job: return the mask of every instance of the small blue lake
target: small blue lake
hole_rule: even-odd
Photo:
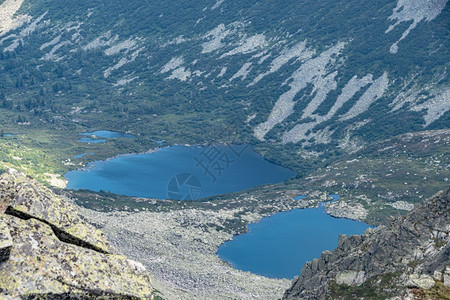
[[[231,241],[226,242],[220,246],[217,253],[221,259],[230,263],[237,269],[250,272],[272,278],[287,278],[291,279],[295,276],[300,274],[301,269],[307,261],[320,257],[322,251],[327,250],[331,251],[336,248],[339,234],[362,234],[369,226],[364,223],[352,220],[332,217],[325,212],[324,205],[322,204],[317,208],[297,209],[287,212],[278,213],[263,219],[257,223],[249,224],[247,233],[233,237]]]
[[[74,157],[75,159],[79,159],[85,156],[86,155],[88,154],[86,153],[81,153],[83,154],[75,155]]]
[[[90,136],[94,136],[104,138],[134,138],[134,136],[133,135],[119,132],[103,130],[98,130],[98,131],[82,133],[79,135]]]
[[[68,181],[67,188],[74,189],[86,189],[96,191],[102,190],[124,195],[163,199],[190,200],[244,190],[260,185],[281,182],[295,175],[292,170],[270,163],[253,150],[249,145],[176,146],[163,148],[151,153],[121,156],[105,161],[97,161],[90,164],[85,169],[68,172],[65,176]]]
[[[107,141],[104,139],[96,139],[88,137],[84,137],[82,138],[77,140],[78,142],[87,143],[104,143]]]
[[[75,154],[74,158],[77,159],[83,158],[84,156],[88,155],[88,153],[84,153],[76,155]],[[89,155],[93,155],[96,153],[92,152],[90,154],[89,152]]]

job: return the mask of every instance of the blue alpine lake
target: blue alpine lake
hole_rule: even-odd
[[[68,172],[65,176],[68,181],[67,188],[99,191],[103,190],[123,195],[163,199],[190,200],[244,190],[260,185],[281,182],[295,175],[292,170],[270,163],[253,150],[249,145],[230,145],[186,146],[179,145],[160,149],[149,153],[119,156],[105,161],[96,161],[91,163],[84,169]],[[217,253],[222,259],[232,264],[235,268],[273,278],[291,278],[299,273],[305,262],[317,257],[325,250],[333,250],[337,245],[338,234],[360,234],[368,228],[367,224],[346,219],[337,219],[326,214],[323,203],[317,208],[299,209],[275,214],[248,226],[249,232],[238,236],[220,246]],[[301,195],[294,198],[300,201],[305,197]],[[338,195],[330,195],[334,201],[338,199]],[[88,153],[82,153],[76,157],[82,157]]]
[[[295,175],[294,171],[268,162],[248,145],[228,145],[186,146],[179,145],[160,149],[151,153],[138,154],[121,156],[104,161],[97,161],[89,164],[85,169],[68,172],[65,176],[68,181],[67,188],[76,189],[86,189],[96,191],[104,190],[123,195],[162,199],[190,200],[244,190],[260,185],[281,182]]]
[[[75,154],[74,158],[77,159],[83,158],[84,156],[88,155],[88,153],[84,153],[76,155]],[[96,153],[92,152],[90,154],[89,152],[89,155],[93,155]]]
[[[221,259],[230,263],[234,268],[273,278],[292,278],[299,274],[306,261],[320,257],[321,252],[325,250],[332,250],[337,247],[338,234],[362,234],[369,226],[364,223],[352,220],[332,217],[325,212],[323,203],[316,208],[298,209],[287,212],[281,212],[265,218],[256,223],[249,224],[247,233],[233,237],[231,241],[226,242],[220,246],[217,253]],[[337,195],[332,195],[333,199],[337,199]]]
[[[82,133],[79,135],[90,136],[94,136],[104,138],[134,138],[134,136],[133,135],[120,132],[111,131],[105,130],[98,130],[98,131]]]
[[[84,137],[79,139],[78,138],[78,142],[87,143],[104,143],[107,141],[104,139],[97,139],[88,137]]]
[[[81,153],[83,154],[75,155],[74,157],[75,159],[79,159],[85,156],[86,155],[88,154],[86,153]]]

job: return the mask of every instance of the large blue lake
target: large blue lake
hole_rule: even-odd
[[[209,146],[180,146],[163,148],[151,153],[121,156],[105,161],[97,161],[89,164],[85,169],[68,172],[65,176],[68,181],[67,188],[98,191],[102,190],[125,195],[163,199],[190,200],[248,189],[263,184],[281,182],[295,175],[293,171],[268,162],[247,145]],[[222,259],[231,263],[235,268],[274,278],[291,278],[298,274],[306,261],[319,257],[322,251],[334,249],[337,245],[338,234],[360,234],[369,226],[363,223],[345,219],[336,219],[326,214],[323,205],[317,208],[301,209],[276,214],[249,226],[249,232],[235,237],[230,241],[221,245],[217,253]],[[294,199],[301,200],[303,196],[299,196]]]
[[[217,253],[222,259],[230,263],[237,269],[273,278],[292,278],[299,274],[305,262],[320,257],[321,252],[325,250],[332,250],[337,247],[337,241],[339,234],[362,234],[369,226],[364,223],[351,220],[332,217],[326,213],[323,204],[317,208],[297,209],[287,212],[278,213],[248,226],[248,233],[236,236],[231,240],[221,245]]]
[[[110,160],[93,162],[84,169],[68,172],[65,176],[68,181],[67,188],[76,189],[86,189],[96,191],[102,190],[124,195],[164,199],[190,200],[248,189],[260,185],[281,182],[295,175],[292,170],[270,163],[253,150],[250,146],[246,145],[185,146],[179,145],[163,148],[151,153],[121,156]]]

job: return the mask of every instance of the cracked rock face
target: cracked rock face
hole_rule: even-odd
[[[113,249],[99,231],[82,221],[76,213],[76,209],[64,199],[57,197],[38,183],[20,174],[8,172],[0,176],[0,201],[8,200],[9,204],[6,209],[6,213],[0,213],[0,296],[29,298],[38,297],[57,299],[97,298],[101,297],[111,299],[152,298],[153,291],[150,278],[145,269],[140,263],[132,261],[119,254],[109,254],[102,250],[91,246],[100,242],[109,250]],[[81,232],[92,233],[91,239],[85,242],[81,233],[75,240],[65,240],[60,236],[72,236],[73,233],[66,233],[64,228],[71,229],[70,220],[75,220],[76,229],[84,227]],[[23,214],[8,213],[12,207]],[[60,214],[67,214],[63,218]]]
[[[24,219],[28,219],[33,218],[49,224],[54,230],[65,234],[75,240],[83,241],[99,251],[110,253],[114,252],[106,238],[103,232],[84,222],[79,216],[76,207],[67,201],[55,195],[48,189],[29,177],[24,176],[14,171],[10,170],[0,176],[0,208],[3,208],[7,214],[19,216]]]
[[[408,288],[427,290],[439,284],[449,287],[448,272],[450,265],[450,189],[434,196],[413,210],[407,215],[390,220],[388,224],[382,225],[375,229],[368,229],[364,235],[340,236],[337,248],[331,252],[327,251],[323,252],[320,258],[306,263],[301,272],[301,276],[294,279],[291,286],[285,293],[283,299],[317,299],[334,298],[331,286],[339,286],[344,289],[349,286],[365,288],[370,281],[381,282],[381,278],[389,278],[390,291],[396,296],[409,294]]]
[[[7,224],[4,223],[0,223],[0,263],[8,259],[9,257],[12,246],[12,241],[10,233]]]

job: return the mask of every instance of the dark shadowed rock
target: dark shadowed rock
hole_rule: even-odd
[[[344,297],[343,291],[351,291],[350,286],[353,287],[353,294],[347,295],[351,299],[370,299],[366,296],[370,293],[372,287],[374,293],[380,290],[388,296],[406,295],[410,288],[426,290],[438,284],[450,285],[445,280],[450,264],[450,190],[438,193],[405,216],[391,219],[388,223],[375,229],[368,229],[363,236],[339,236],[337,248],[333,252],[325,251],[321,257],[305,264],[301,272],[301,276],[294,279],[290,288],[285,292],[283,299],[331,299]],[[354,292],[358,287],[366,291],[358,296]],[[450,290],[444,287],[445,291]]]

